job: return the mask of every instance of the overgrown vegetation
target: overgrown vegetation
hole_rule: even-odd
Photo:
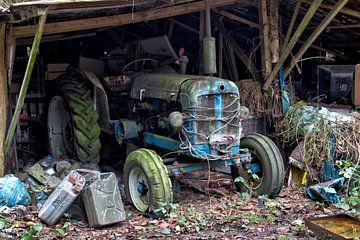
[[[304,141],[303,156],[303,160],[310,177],[315,182],[321,179],[323,171],[324,161],[329,160],[334,160],[339,173],[342,176],[346,179],[345,189],[344,191],[346,196],[345,201],[349,202],[354,206],[359,206],[360,191],[360,114],[356,112],[346,115],[330,113],[325,109],[317,108],[307,106],[301,102],[293,105],[286,115],[283,124],[284,128],[283,135],[285,142],[290,144],[297,143]]]

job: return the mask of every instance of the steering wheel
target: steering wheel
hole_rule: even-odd
[[[129,67],[139,62],[142,62],[141,67],[141,71],[139,72],[150,72],[156,68],[158,64],[158,61],[154,59],[150,58],[142,58],[133,61],[125,65],[122,70],[123,74],[128,74],[136,71],[133,71],[129,70]],[[152,69],[146,69],[144,68],[146,63],[147,62],[151,63],[152,67]]]

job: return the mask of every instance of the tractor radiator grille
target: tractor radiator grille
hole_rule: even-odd
[[[239,113],[240,103],[238,95],[233,93],[229,94],[205,95],[199,96],[198,100],[199,100],[198,106],[194,112],[196,121],[196,130],[197,134],[196,141],[197,144],[202,143],[208,143],[210,138],[215,135],[220,139],[224,136],[228,137],[231,136],[235,137],[237,140],[239,137]]]

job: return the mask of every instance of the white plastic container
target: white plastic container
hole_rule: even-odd
[[[53,192],[51,194],[44,204],[40,210],[38,215],[40,219],[48,225],[52,225],[56,224],[78,196],[84,187],[85,183],[85,177],[73,170],[69,173]]]

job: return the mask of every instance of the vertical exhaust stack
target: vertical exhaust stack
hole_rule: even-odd
[[[216,73],[217,72],[216,65],[216,43],[215,38],[211,36],[211,18],[210,5],[210,1],[206,0],[205,19],[205,36],[203,39],[203,54],[204,74],[207,75],[212,75]]]

